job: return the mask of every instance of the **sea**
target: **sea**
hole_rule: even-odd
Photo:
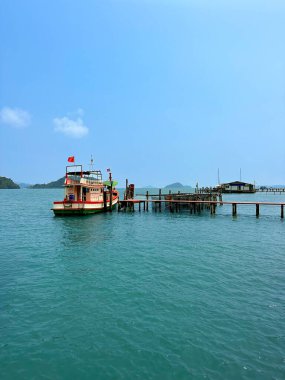
[[[80,217],[55,217],[51,210],[52,202],[63,198],[62,189],[22,189],[18,190],[0,190],[0,226],[1,230],[0,277],[0,380],[19,379],[100,379],[105,380],[166,379],[285,379],[285,220],[280,218],[280,207],[260,206],[260,218],[255,217],[255,206],[237,206],[237,216],[232,217],[230,205],[218,206],[215,216],[207,212],[192,215],[186,210],[177,213],[163,212],[116,212]],[[246,195],[224,195],[223,200],[243,200],[285,202],[285,194],[258,193]],[[136,193],[144,193],[146,189],[137,189]]]

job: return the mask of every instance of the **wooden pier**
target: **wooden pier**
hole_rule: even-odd
[[[256,217],[260,217],[260,209],[264,206],[279,207],[281,219],[284,219],[284,210],[285,202],[267,202],[245,201],[223,201],[221,193],[179,193],[172,194],[171,191],[167,194],[162,194],[161,188],[158,194],[150,194],[147,190],[146,194],[138,194],[139,198],[134,198],[134,185],[127,186],[124,199],[119,202],[118,211],[134,211],[138,208],[138,211],[149,211],[149,205],[151,205],[154,212],[161,212],[163,207],[170,212],[178,212],[182,210],[190,212],[192,214],[200,213],[203,211],[207,211],[211,214],[216,214],[217,206],[227,205],[231,206],[233,216],[237,216],[237,212],[238,206],[255,206],[255,213]]]
[[[280,194],[285,193],[285,188],[269,188],[265,187],[267,188],[260,188],[256,189],[256,192],[269,193],[274,193],[272,194],[278,193]]]
[[[120,201],[118,211],[135,211],[135,206],[138,205],[138,211],[149,211],[149,204],[151,203],[155,212],[162,212],[162,204],[169,206],[164,208],[169,210],[171,212],[179,212],[183,205],[184,211],[187,207],[191,214],[199,213],[204,210],[209,210],[211,214],[216,214],[216,210],[217,206],[228,205],[232,205],[232,215],[235,216],[237,215],[237,206],[251,205],[255,206],[255,211],[256,217],[260,217],[260,206],[271,206],[280,207],[281,213],[280,215],[283,220],[284,216],[284,209],[285,203],[273,202],[254,202],[232,201],[222,201],[182,200],[170,200],[160,199],[162,200],[155,199],[148,200],[136,199],[129,199]]]

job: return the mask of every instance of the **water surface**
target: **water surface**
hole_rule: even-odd
[[[231,208],[227,206],[218,207],[216,215],[180,213],[117,213],[71,218],[54,217],[50,209],[52,201],[62,199],[62,190],[21,190],[0,190],[1,211],[0,216],[1,240],[0,267],[0,370],[2,379],[255,379],[283,379],[285,371],[285,290],[284,286],[285,264],[285,224],[280,218],[280,208],[260,207],[260,218],[256,219],[254,206],[239,206],[237,218],[231,217]],[[257,200],[284,201],[284,195],[256,194],[238,197],[245,200]],[[238,199],[233,194],[223,199]]]

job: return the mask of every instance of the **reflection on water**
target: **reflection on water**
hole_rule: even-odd
[[[52,222],[56,225],[57,237],[59,242],[66,247],[70,245],[74,245],[79,247],[90,246],[91,243],[95,245],[103,241],[108,237],[109,239],[112,234],[113,226],[110,222],[111,215],[102,213],[104,214],[96,214],[87,216],[75,217],[55,217]]]

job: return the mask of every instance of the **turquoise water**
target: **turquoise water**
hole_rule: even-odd
[[[1,211],[0,216],[1,238],[0,269],[0,367],[1,379],[284,379],[285,369],[285,223],[280,218],[280,208],[260,208],[260,218],[256,220],[254,206],[239,206],[237,218],[231,217],[231,208],[226,206],[218,207],[216,215],[180,213],[112,213],[76,218],[55,218],[50,210],[52,201],[62,198],[62,190],[0,190]],[[238,198],[277,201],[284,201],[285,195],[257,194]],[[232,195],[223,199],[238,199]]]

